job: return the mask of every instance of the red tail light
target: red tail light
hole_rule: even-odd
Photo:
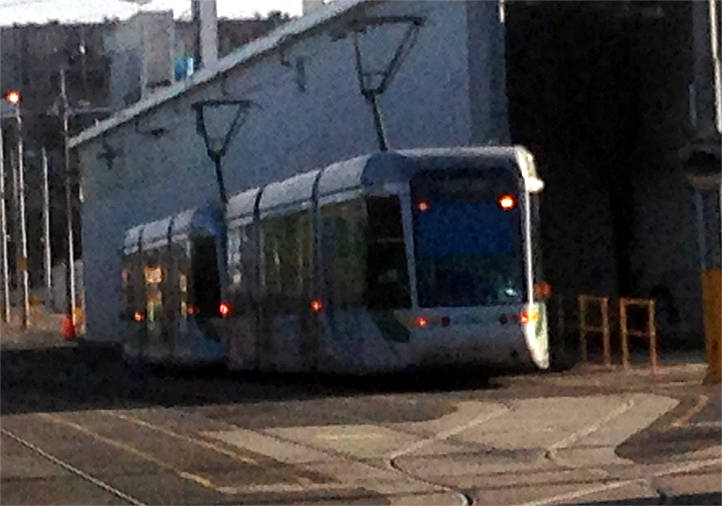
[[[319,313],[323,310],[324,306],[322,301],[318,299],[315,299],[310,302],[310,308],[311,312],[315,313]]]
[[[194,316],[199,314],[199,308],[198,306],[193,304],[188,304],[190,305],[187,305],[186,311],[189,316]]]
[[[542,300],[549,299],[552,294],[552,288],[550,284],[542,281],[534,284],[533,288],[533,292],[534,296],[537,300]]]
[[[430,205],[428,201],[419,201],[417,204],[417,208],[419,212],[425,212],[429,210],[430,209]]]
[[[429,325],[429,321],[426,317],[420,316],[415,319],[415,324],[417,327],[424,328],[428,326]]]
[[[522,311],[519,315],[519,322],[522,324],[532,324],[537,322],[539,318],[539,311],[532,309],[530,310]]]
[[[133,320],[137,322],[143,322],[145,319],[144,313],[136,311],[133,315]]]
[[[219,306],[219,312],[222,317],[227,317],[233,314],[233,308],[231,303],[229,302],[221,302]]]

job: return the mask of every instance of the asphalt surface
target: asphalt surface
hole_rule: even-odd
[[[411,374],[368,378],[251,375],[212,370],[162,370],[128,366],[112,348],[61,342],[54,334],[32,333],[2,337],[2,366],[0,500],[2,504],[590,504],[722,504],[720,386],[700,384],[706,368],[699,363],[666,364],[656,377],[641,365],[630,371],[592,367],[562,372],[485,378],[482,371],[422,371]]]

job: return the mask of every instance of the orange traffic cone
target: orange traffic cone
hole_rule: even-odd
[[[63,339],[67,341],[71,341],[75,339],[75,327],[73,322],[72,315],[66,314],[62,316],[61,327],[61,335]]]

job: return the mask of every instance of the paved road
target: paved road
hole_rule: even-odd
[[[542,504],[565,503],[612,504],[719,504],[721,463],[720,388],[699,384],[705,368],[699,364],[669,367],[656,380],[640,369],[628,373],[597,370],[497,378],[486,382],[476,371],[444,372],[359,380],[351,378],[265,377],[198,371],[194,373],[128,369],[112,350],[76,345],[48,346],[44,335],[4,341],[2,359],[2,456],[0,501],[4,504],[224,504],[236,503],[391,504]]]

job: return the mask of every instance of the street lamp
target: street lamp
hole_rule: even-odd
[[[18,91],[14,90],[9,90],[11,91],[8,91],[5,98],[11,104],[15,106],[19,106],[20,98],[20,94]]]
[[[17,150],[18,162],[17,166],[18,180],[18,188],[19,200],[18,205],[19,211],[20,241],[20,251],[16,258],[23,290],[22,321],[23,328],[27,328],[29,321],[29,283],[27,253],[27,234],[25,220],[25,204],[24,171],[23,141],[21,107],[20,109],[21,96],[18,90],[9,90],[5,95],[5,100],[15,108],[15,118],[17,122]],[[7,273],[5,279],[7,283]]]

